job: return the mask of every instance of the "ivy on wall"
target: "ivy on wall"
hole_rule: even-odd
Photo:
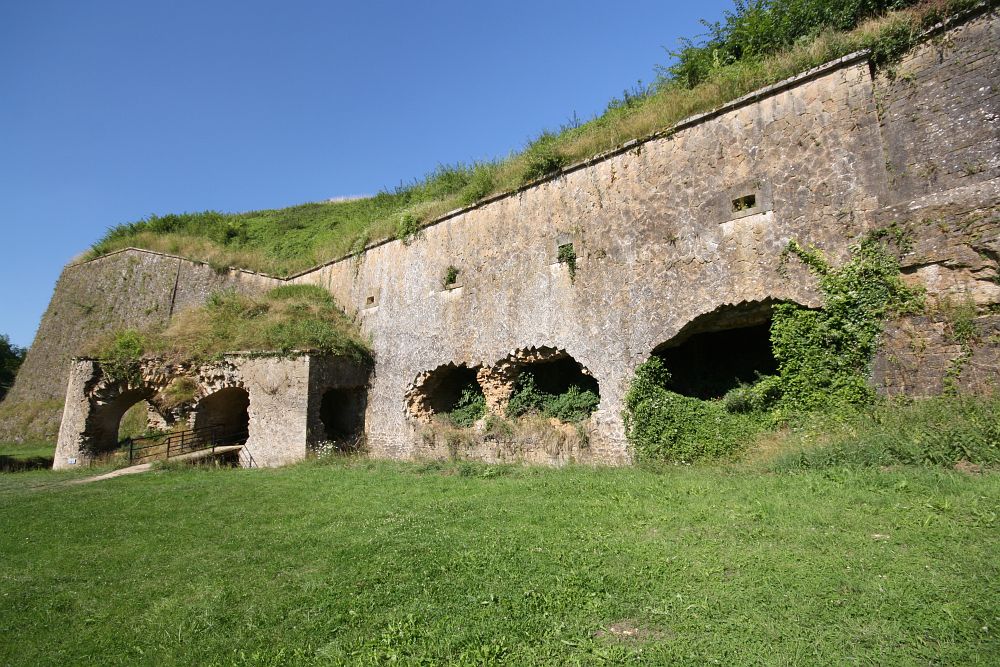
[[[737,451],[755,433],[807,413],[851,410],[872,404],[876,396],[868,381],[870,366],[886,318],[923,309],[922,293],[902,282],[898,260],[890,247],[891,234],[887,229],[871,233],[851,248],[851,258],[840,267],[831,266],[819,250],[790,242],[785,257],[797,257],[817,276],[825,307],[816,310],[789,303],[775,306],[771,328],[771,341],[778,374],[760,377],[755,383],[734,388],[720,400],[700,400],[669,391],[670,371],[655,355],[639,367],[625,399],[626,432],[639,460],[682,461],[723,456]]]

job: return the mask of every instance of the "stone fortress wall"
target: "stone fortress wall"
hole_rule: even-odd
[[[937,31],[890,70],[875,72],[865,54],[849,56],[760,91],[652,137],[562,171],[552,178],[444,217],[410,242],[391,241],[291,278],[326,287],[370,335],[377,360],[368,391],[365,424],[369,448],[375,456],[399,458],[447,455],[441,443],[421,437],[421,423],[433,404],[420,393],[457,368],[479,379],[494,410],[501,406],[516,368],[532,362],[572,359],[599,384],[601,403],[588,425],[588,447],[550,454],[551,461],[629,462],[621,418],[622,400],[635,368],[656,349],[678,343],[695,334],[766,322],[775,300],[820,306],[814,278],[782,252],[790,239],[818,247],[836,262],[845,259],[851,244],[869,229],[894,224],[915,239],[902,264],[909,280],[926,284],[932,299],[972,300],[981,312],[976,324],[985,332],[996,330],[1000,249],[997,15],[991,10]],[[281,281],[238,270],[219,275],[203,265],[144,251],[126,251],[65,270],[10,400],[56,396],[65,388],[70,354],[95,330],[165,320],[172,311],[223,286],[258,291]],[[997,336],[984,335],[977,350],[952,349],[933,318],[892,323],[875,370],[875,381],[887,391],[935,392],[942,382],[926,373],[932,366],[947,374],[962,354],[977,360],[964,366],[977,390],[997,380]],[[559,248],[571,244],[577,258],[575,276],[559,257]],[[94,290],[93,307],[81,318],[81,298]],[[443,277],[450,266],[459,269],[456,284],[444,286]]]

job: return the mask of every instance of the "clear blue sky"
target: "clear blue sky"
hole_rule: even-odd
[[[638,79],[651,81],[655,64],[668,61],[664,48],[705,31],[697,19],[719,19],[730,0],[586,2],[320,2],[73,0],[1,0],[0,5],[0,221],[3,243],[0,253],[0,330],[20,345],[29,345],[62,266],[100,237],[109,226],[155,214],[211,209],[237,211],[279,207],[345,195],[369,194],[424,174],[439,164],[495,157],[520,147],[544,128],[556,128],[574,115],[588,119]]]

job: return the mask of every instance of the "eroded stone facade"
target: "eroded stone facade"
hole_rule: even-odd
[[[118,445],[118,429],[122,414],[138,401],[146,400],[155,416],[150,424],[154,426],[186,428],[229,423],[228,415],[212,415],[210,398],[225,390],[239,390],[246,395],[244,422],[248,424],[248,436],[240,454],[240,463],[246,466],[265,467],[281,465],[304,459],[309,446],[324,439],[320,418],[320,402],[324,390],[332,388],[364,388],[368,380],[368,369],[345,359],[303,353],[285,356],[236,354],[226,355],[221,361],[196,365],[171,363],[156,359],[143,360],[133,378],[126,380],[108,378],[97,359],[73,359],[54,465],[56,469],[86,464]],[[176,405],[169,405],[170,399],[165,390],[183,377],[192,389],[190,397]]]
[[[292,282],[322,285],[356,317],[372,342],[377,362],[365,406],[365,430],[372,455],[395,458],[444,455],[441,443],[427,443],[415,391],[433,370],[447,366],[476,369],[492,410],[501,412],[512,381],[501,365],[514,351],[559,349],[581,364],[599,382],[601,405],[586,425],[587,447],[573,451],[589,462],[622,463],[630,461],[621,416],[623,397],[635,368],[655,349],[675,342],[717,316],[758,317],[774,301],[821,306],[813,275],[783,252],[790,240],[817,247],[836,263],[867,230],[891,227],[905,243],[903,266],[907,279],[927,287],[930,301],[970,302],[977,311],[976,327],[984,332],[998,304],[1000,149],[998,24],[996,11],[982,11],[931,35],[890,70],[875,71],[863,53],[847,57],[687,121],[654,138],[629,145],[529,187],[449,215],[424,230],[413,243],[386,242],[292,278]],[[932,364],[889,364],[909,328],[920,330],[933,354],[951,355],[950,343],[931,320],[890,325],[874,378],[885,386],[942,389],[940,381],[914,380]],[[59,329],[58,355],[73,346],[63,313],[68,303],[54,300],[38,336]],[[261,391],[250,409],[265,420],[272,410],[301,409],[307,402]],[[156,307],[133,277],[113,283],[131,294],[127,312]],[[983,334],[970,354],[988,366],[997,337]],[[106,259],[72,268],[75,282],[125,259]],[[572,243],[577,259],[575,277],[559,259],[558,247]],[[441,277],[449,266],[460,270],[461,285],[442,288]],[[268,284],[269,278],[240,276],[238,284]],[[117,301],[109,301],[114,322],[124,321]],[[48,342],[28,357],[57,354]],[[15,390],[40,380],[19,378]],[[548,460],[564,460],[562,450]]]

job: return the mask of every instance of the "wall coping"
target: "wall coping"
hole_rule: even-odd
[[[679,132],[712,120],[729,112],[736,110],[863,60],[870,60],[872,53],[870,49],[862,49],[804,71],[782,80],[755,90],[708,111],[692,115],[670,126],[566,166],[552,173],[513,189],[494,194],[468,205],[445,213],[420,226],[420,231],[499,201],[513,197],[531,189],[607,160],[654,141],[668,138]],[[331,266],[364,254],[378,247],[400,241],[393,237],[372,242],[360,249],[284,277],[237,267],[226,267],[226,271],[233,271],[285,282],[289,282]],[[975,6],[946,18],[923,31],[917,39],[915,45],[959,24],[972,19],[994,8],[998,0],[985,0]],[[129,246],[94,258],[68,264],[66,268],[79,266],[121,253],[132,251],[179,259],[195,264],[209,266],[208,262],[157,251]]]

